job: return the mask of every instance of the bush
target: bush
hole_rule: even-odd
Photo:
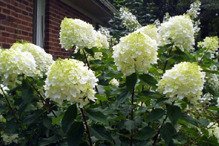
[[[80,20],[65,18],[62,23],[61,30],[61,44],[68,49],[74,49],[74,53],[71,58],[52,61],[51,56],[35,45],[28,43],[17,43],[7,50],[0,49],[0,131],[1,135],[0,145],[70,145],[74,146],[99,145],[129,145],[133,146],[150,145],[209,145],[216,146],[219,142],[219,129],[218,125],[219,115],[218,101],[219,91],[218,37],[209,37],[195,45],[195,21],[187,14],[168,18],[159,26],[151,25],[143,27],[139,25],[126,25],[133,27],[132,32],[120,38],[118,44],[113,44],[108,32],[102,28],[98,32],[90,25]],[[86,38],[87,33],[93,37]],[[78,35],[74,34],[76,30]]]

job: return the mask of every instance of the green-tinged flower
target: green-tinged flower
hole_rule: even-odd
[[[69,101],[73,103],[77,103],[81,106],[83,106],[90,102],[88,100],[95,101],[95,93],[94,89],[97,84],[98,79],[95,76],[92,70],[88,69],[89,68],[85,66],[83,62],[72,59],[66,59],[62,60],[58,60],[53,63],[50,67],[48,72],[47,73],[47,78],[45,82],[45,86],[44,87],[46,91],[45,93],[46,97],[50,98],[59,103],[62,103],[63,99]]]
[[[18,143],[18,138],[19,140],[18,134],[11,134],[1,133],[1,137],[5,145],[8,145],[14,143]]]
[[[0,77],[5,85],[9,85],[9,84],[13,85],[17,82],[18,82],[17,78],[19,75],[23,75],[31,77],[35,76],[38,73],[36,68],[37,66],[34,58],[31,53],[27,52],[22,52],[21,50],[17,49],[5,49],[7,50],[2,50],[0,54]]]
[[[106,36],[108,41],[111,41],[112,37],[110,34],[110,31],[105,27],[100,26],[100,28],[98,30],[100,33]]]
[[[119,11],[120,11],[120,19],[122,20],[122,24],[128,29],[130,30],[134,30],[140,27],[141,26],[138,21],[136,17],[137,16],[135,16],[130,12],[128,8],[122,7],[121,7]]]
[[[208,127],[209,135],[211,136],[215,136],[217,139],[219,144],[219,128],[218,123],[212,123],[212,122],[208,125],[207,129]]]
[[[195,42],[194,37],[194,30],[192,21],[188,16],[184,15],[180,15],[180,16],[171,17],[169,20],[161,24],[160,28],[159,26],[159,31],[161,38],[161,44],[164,45],[173,43],[175,45],[173,46],[179,47],[182,51],[186,50],[188,51],[193,50],[193,46]]]
[[[190,5],[190,9],[188,10],[187,11],[187,16],[188,14],[191,19],[196,19],[200,13],[201,7],[200,9],[201,3],[199,0],[197,0]]]
[[[119,44],[113,47],[113,57],[118,70],[121,70],[123,74],[127,75],[125,76],[131,75],[131,74],[136,72],[141,73],[147,73],[148,70],[151,65],[157,63],[157,45],[156,41],[152,39],[148,36],[140,32],[134,32],[122,38],[121,37]]]
[[[95,51],[94,56],[88,55],[90,56],[87,56],[88,61],[97,60],[101,60],[103,56],[102,52],[96,52]]]
[[[109,84],[117,87],[119,86],[119,84],[118,79],[117,81],[114,77],[112,80],[110,80]]]
[[[8,93],[6,92],[10,89],[8,87],[2,84],[0,84],[0,94],[3,95]]]
[[[45,52],[42,48],[31,43],[14,43],[11,47],[11,49],[19,49],[24,52],[30,52],[33,56],[36,62],[37,68],[40,71],[41,75],[47,72],[47,71],[49,67],[53,62],[53,60],[52,55],[49,54]]]
[[[202,94],[202,91],[205,80],[204,81],[205,76],[205,72],[201,72],[201,68],[195,63],[183,62],[178,64],[177,64],[171,69],[166,71],[162,77],[162,78],[158,83],[158,91],[164,94],[166,94],[167,97],[183,99],[181,98],[187,98],[189,102],[194,102],[198,100]]]
[[[6,121],[6,120],[1,114],[0,116],[0,122],[5,123]]]
[[[95,47],[95,39],[96,41],[95,31],[92,25],[83,21],[79,19],[64,18],[61,23],[60,38],[60,42],[61,46],[67,50],[71,49],[74,47],[72,46],[77,46],[80,48],[85,48],[83,47],[92,48],[94,45]]]
[[[213,52],[217,51],[217,50],[219,47],[219,38],[216,36],[212,36],[214,37],[207,37],[202,41],[204,42],[198,42],[198,47],[204,48],[211,52]]]
[[[148,25],[143,27],[142,27],[135,31],[139,32],[143,32],[142,33],[149,36],[150,37],[152,37],[150,38],[156,40],[159,45],[160,40],[159,33],[158,35],[158,30],[156,26],[157,25]]]
[[[105,49],[109,48],[109,43],[106,36],[104,35],[99,31],[96,32],[95,30],[95,38],[96,36],[95,45],[93,47],[101,48],[105,48]]]

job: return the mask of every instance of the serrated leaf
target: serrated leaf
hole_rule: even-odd
[[[94,136],[99,140],[105,140],[112,141],[112,138],[110,134],[105,128],[104,126],[100,125],[92,125],[91,129],[91,133],[93,137]]]
[[[94,57],[94,53],[93,49],[91,49],[85,48],[85,51],[93,57]]]
[[[148,74],[143,74],[138,77],[141,79],[141,80],[149,85],[154,86],[156,86],[157,82],[158,83],[156,79],[152,76]]]
[[[167,123],[165,124],[161,127],[161,128],[160,132],[161,136],[165,141],[167,145],[171,142],[173,138],[176,134],[177,133],[175,129],[171,123]]]
[[[150,128],[152,127],[147,126],[143,128],[142,128],[135,137],[135,139],[142,140],[146,140],[152,137],[155,133],[154,129]]]
[[[88,115],[89,119],[99,123],[102,123],[107,124],[108,122],[107,123],[107,118],[102,112],[92,109],[90,109],[86,111],[87,115]]]
[[[62,120],[64,115],[58,115],[60,116],[54,117],[52,119],[52,124],[55,125],[60,125],[60,124]]]
[[[186,114],[182,114],[181,120],[182,118],[183,120],[192,124],[196,126],[198,126],[198,121],[190,116]]]
[[[127,130],[131,132],[135,127],[135,122],[131,120],[128,120],[124,122],[124,125],[126,129]]]
[[[77,115],[77,108],[75,104],[70,106],[69,106],[63,117],[62,122],[62,128],[65,133],[69,131],[68,130],[71,126],[75,119]]]
[[[118,106],[123,103],[128,99],[130,99],[131,95],[128,91],[126,91],[122,93],[116,98],[117,103],[117,107]]]
[[[80,143],[83,137],[84,130],[84,126],[82,122],[74,122],[69,129],[67,133],[67,141],[69,146],[79,146]]]
[[[168,105],[167,108],[167,114],[169,118],[173,124],[174,125],[175,125],[178,119],[182,116],[181,113],[181,109],[177,106],[172,105]]]
[[[56,135],[54,135],[52,136],[47,138],[43,138],[39,143],[39,146],[48,146],[48,145],[56,143],[59,139]]]
[[[32,124],[38,121],[40,117],[41,116],[45,113],[44,112],[43,110],[38,110],[36,111],[32,114],[31,114],[26,117],[25,118],[24,120],[26,124]]]
[[[134,88],[137,81],[137,75],[138,74],[134,73],[131,75],[126,77],[126,84],[127,88],[131,93],[133,89]]]
[[[150,122],[160,119],[165,113],[166,112],[162,109],[159,108],[152,110],[152,112],[148,114],[150,115],[147,116],[147,121]]]

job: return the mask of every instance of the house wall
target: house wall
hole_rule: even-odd
[[[10,48],[11,45],[18,40],[22,40],[31,42],[35,42],[35,37],[34,30],[37,30],[33,27],[39,24],[34,24],[34,16],[36,16],[34,8],[36,0],[0,0],[0,47],[5,48]],[[90,18],[84,14],[74,9],[70,6],[64,3],[60,0],[46,0],[45,13],[45,30],[44,49],[48,52],[54,56],[54,58],[60,58],[58,57],[65,58],[67,57],[72,53],[64,50],[59,43],[59,38],[60,24],[64,17],[78,18],[90,23],[95,24],[95,21]]]
[[[60,57],[63,58],[67,57],[72,52],[68,52],[61,48],[61,46],[59,43],[59,34],[61,21],[62,21],[64,17],[77,18],[79,18],[88,22],[92,23],[92,20],[88,17],[73,9],[69,6],[65,4],[59,0],[48,0],[46,4],[46,20],[45,27],[46,31],[45,38],[45,46],[44,48],[56,58]]]
[[[4,48],[8,48],[12,45],[11,44],[18,40],[25,40],[31,42],[32,42],[33,30],[33,0],[0,0],[0,47]]]

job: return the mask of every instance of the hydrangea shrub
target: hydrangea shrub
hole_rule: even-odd
[[[120,38],[120,42],[115,42],[109,31],[104,28],[97,30],[90,24],[78,19],[64,18],[60,25],[60,45],[67,50],[76,49],[70,58],[53,60],[52,56],[36,45],[27,42],[15,43],[8,49],[0,49],[0,145],[41,145],[98,146],[102,145],[111,146],[137,146],[146,145],[150,146],[163,145],[196,145],[205,146],[210,145],[215,146],[219,144],[218,112],[219,106],[218,37],[207,37],[202,41],[196,39],[197,22],[200,9],[200,3],[196,1],[186,13],[178,16],[167,16],[161,24],[152,24],[141,26],[136,17],[127,10],[123,9],[120,13],[123,24],[132,32]]]

